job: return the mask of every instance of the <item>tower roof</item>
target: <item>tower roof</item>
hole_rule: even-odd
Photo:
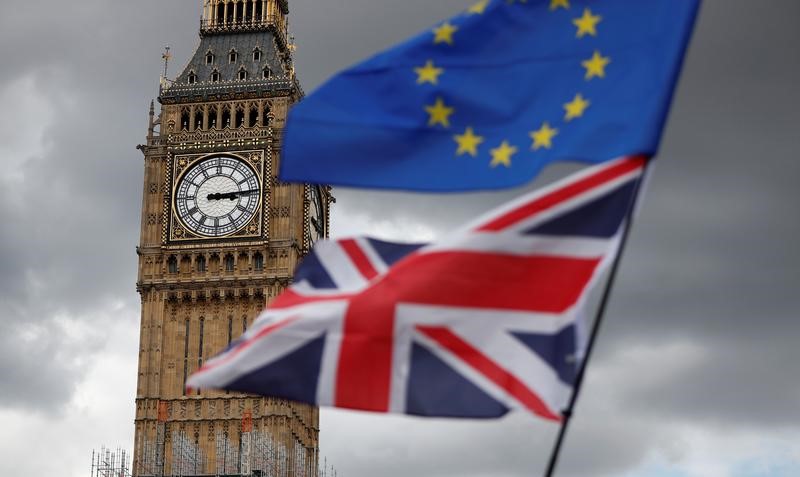
[[[206,0],[200,30],[201,41],[187,65],[174,81],[163,80],[159,100],[163,103],[173,103],[199,99],[203,100],[218,96],[245,94],[258,96],[283,94],[299,88],[292,67],[290,46],[287,40],[287,21],[288,5],[286,0]]]

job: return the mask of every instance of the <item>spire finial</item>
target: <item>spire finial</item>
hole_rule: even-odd
[[[164,61],[164,75],[163,75],[166,80],[167,77],[169,60],[170,60],[172,56],[170,52],[170,47],[166,45],[165,50],[166,51],[162,54],[162,58]]]

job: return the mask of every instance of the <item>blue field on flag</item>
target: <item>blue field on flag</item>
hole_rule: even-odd
[[[286,127],[280,169],[282,180],[363,187],[440,191],[506,188],[526,183],[550,162],[563,160],[597,163],[628,155],[655,156],[700,0],[482,0],[467,10],[394,47],[340,72],[291,109]]]

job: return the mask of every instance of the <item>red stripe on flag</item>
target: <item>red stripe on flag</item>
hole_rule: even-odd
[[[336,381],[335,403],[336,407],[382,412],[387,412],[389,407],[393,346],[394,313],[396,302],[389,296],[372,292],[372,289],[352,299],[345,316]]]
[[[555,190],[517,208],[481,226],[478,230],[483,231],[497,232],[507,228],[523,220],[529,219],[539,213],[601,185],[644,167],[646,160],[645,156],[634,156],[623,160],[594,174]]]
[[[557,421],[561,421],[561,417],[551,411],[541,398],[511,373],[485,355],[481,351],[459,337],[448,329],[443,327],[418,326],[415,327],[422,333],[452,353],[492,382],[507,392],[532,412],[546,419]]]
[[[351,239],[340,240],[339,243],[358,270],[367,281],[370,281],[378,275],[378,271],[373,266],[369,259],[355,240]]]
[[[432,252],[413,256],[395,266],[385,278],[373,289],[365,292],[382,294],[389,301],[395,297],[398,302],[453,306],[465,308],[485,308],[506,309],[547,313],[561,313],[574,305],[593,276],[602,258],[586,259],[546,256],[519,256],[477,252]]]

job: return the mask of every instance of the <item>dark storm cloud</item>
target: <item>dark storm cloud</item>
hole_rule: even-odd
[[[52,411],[62,408],[68,401],[86,367],[76,365],[97,349],[94,335],[72,342],[66,338],[56,316],[69,316],[85,322],[98,319],[95,312],[109,308],[112,302],[127,301],[134,305],[135,257],[141,199],[141,156],[134,148],[145,134],[148,103],[157,86],[162,44],[169,39],[168,17],[185,19],[178,4],[160,7],[162,23],[152,21],[157,2],[126,2],[87,1],[64,6],[63,2],[30,1],[17,4],[14,15],[4,15],[0,22],[0,53],[6,66],[0,71],[0,91],[10,95],[33,94],[47,105],[47,111],[6,111],[1,121],[6,140],[23,128],[43,128],[41,143],[16,152],[21,158],[1,157],[6,173],[15,165],[17,178],[2,183],[0,209],[3,226],[0,230],[0,300],[3,304],[0,344],[0,406]],[[13,91],[24,78],[32,81],[33,91]]]

